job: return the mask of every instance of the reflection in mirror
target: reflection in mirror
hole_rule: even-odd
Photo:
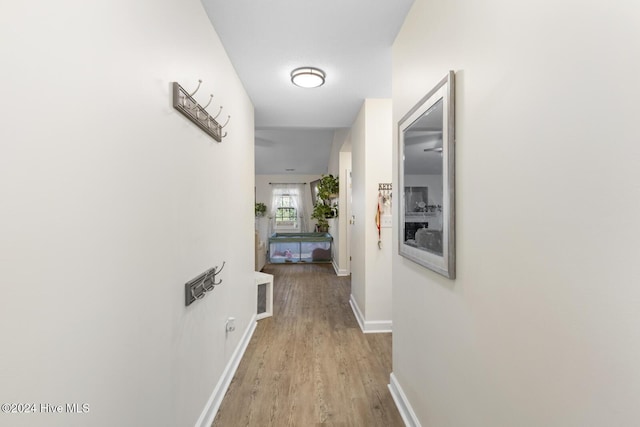
[[[404,131],[405,225],[405,244],[442,256],[443,251],[442,242],[442,178],[443,168],[442,163],[443,141],[443,101],[441,98]]]
[[[405,116],[399,123],[399,188],[403,189],[400,202],[399,229],[399,254],[450,278],[455,278],[454,186],[454,74],[450,71],[447,76],[409,112]]]

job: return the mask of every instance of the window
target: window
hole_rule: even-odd
[[[295,227],[297,222],[297,210],[294,203],[292,196],[289,194],[283,194],[277,197],[277,205],[275,214],[275,218],[276,226],[284,226]]]
[[[306,232],[307,228],[307,215],[303,197],[308,190],[304,183],[270,183],[272,186],[272,196],[269,213],[269,233],[280,232]]]

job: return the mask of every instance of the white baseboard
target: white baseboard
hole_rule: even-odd
[[[393,373],[390,374],[390,383],[388,387],[398,410],[399,411],[406,427],[422,427],[406,396]]]
[[[335,260],[332,260],[332,265],[337,276],[347,276],[350,274],[347,269],[340,269],[336,263]]]
[[[204,409],[194,427],[210,427],[219,409],[225,394],[230,384],[242,358],[256,327],[256,315],[254,315],[251,320],[232,356],[227,364]]]
[[[360,327],[363,333],[388,333],[392,332],[392,320],[384,321],[366,321],[353,295],[351,294],[349,302]]]

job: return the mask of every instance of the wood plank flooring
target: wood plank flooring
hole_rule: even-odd
[[[296,427],[319,426],[391,427],[404,425],[387,387],[391,370],[391,334],[362,334],[349,305],[350,277],[337,277],[330,264],[308,264],[280,265],[268,264],[263,271],[274,275],[274,316],[259,321],[255,332],[222,403],[212,426],[219,427],[254,426],[289,426]]]

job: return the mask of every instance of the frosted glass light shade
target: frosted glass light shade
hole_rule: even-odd
[[[302,67],[296,69],[291,72],[291,79],[292,83],[299,87],[308,88],[313,88],[318,87],[323,85],[325,81],[325,73],[321,70],[311,67]]]

